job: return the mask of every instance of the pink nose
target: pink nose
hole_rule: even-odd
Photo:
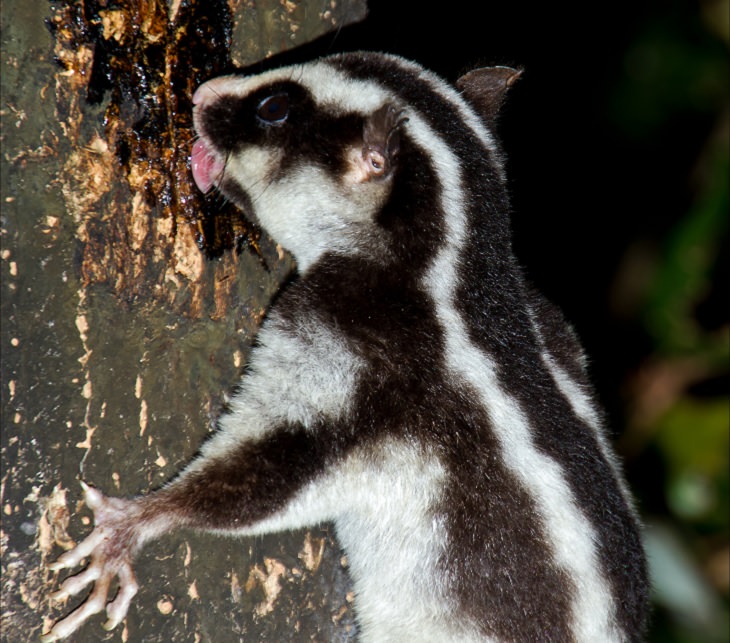
[[[208,81],[199,86],[193,95],[192,99],[194,106],[202,105],[227,93],[225,86],[231,84],[231,79],[226,77],[218,77]]]
[[[204,84],[197,88],[193,95],[192,100],[194,105],[198,105],[203,102],[206,94],[210,93],[210,89]]]

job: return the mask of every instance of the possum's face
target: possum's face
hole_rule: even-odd
[[[352,87],[332,80],[332,69],[317,63],[281,69],[253,77],[232,76],[217,78],[202,85],[194,94],[194,124],[199,137],[193,148],[192,165],[195,182],[204,193],[215,187],[249,214],[297,258],[300,270],[304,271],[325,252],[356,253],[383,244],[375,216],[389,196],[397,172],[401,133],[407,119],[406,111],[383,89],[353,96]]]

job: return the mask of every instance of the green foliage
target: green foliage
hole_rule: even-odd
[[[730,407],[727,390],[717,384],[727,382],[730,362],[730,327],[726,302],[710,324],[698,312],[711,295],[716,298],[718,270],[727,247],[730,200],[730,114],[727,27],[707,20],[710,1],[696,5],[673,1],[657,9],[627,49],[623,72],[611,97],[611,114],[622,136],[640,146],[656,146],[669,140],[706,136],[706,140],[698,140],[699,159],[687,159],[687,166],[695,165],[685,187],[692,194],[685,212],[660,242],[636,321],[651,344],[630,402],[644,410],[629,420],[628,440],[640,445],[634,455],[635,466],[657,474],[637,480],[639,496],[649,497],[646,542],[654,584],[656,612],[650,640],[665,643],[730,641],[730,609],[727,602],[730,583]],[[728,20],[728,2],[720,1],[712,6],[721,8],[720,20]]]
[[[668,465],[667,488],[667,499],[670,508],[678,518],[700,524],[712,529],[728,530],[728,475],[730,443],[727,424],[730,413],[730,405],[726,399],[697,400],[683,395],[657,424],[656,441]]]
[[[714,36],[710,31],[712,27],[693,4],[689,10],[686,3],[672,2],[663,7],[652,16],[627,50],[624,62],[624,72],[613,94],[612,107],[614,118],[624,132],[638,138],[648,138],[657,134],[667,123],[683,114],[715,114],[726,104],[727,95],[728,61],[726,43]]]
[[[702,330],[695,317],[695,307],[709,291],[713,268],[718,258],[721,238],[728,233],[728,213],[730,209],[730,192],[728,184],[730,173],[730,160],[727,147],[726,132],[722,132],[711,143],[705,184],[687,215],[671,233],[665,244],[664,255],[645,305],[645,324],[654,341],[658,352],[666,356],[694,353],[715,364],[727,364],[728,348],[726,335],[717,336]]]

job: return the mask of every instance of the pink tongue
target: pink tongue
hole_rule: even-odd
[[[208,192],[220,175],[223,169],[223,165],[210,150],[208,146],[202,139],[198,139],[193,145],[191,157],[191,162],[193,177],[198,188],[204,193]]]

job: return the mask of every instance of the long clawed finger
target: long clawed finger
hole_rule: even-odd
[[[46,634],[41,636],[41,643],[48,643],[64,638],[76,630],[91,616],[101,611],[104,607],[107,601],[108,592],[112,576],[108,575],[102,575],[97,579],[93,590],[85,602],[65,618],[57,622],[51,630]]]
[[[54,562],[49,565],[49,570],[54,571],[75,567],[85,558],[91,554],[103,540],[104,536],[101,530],[95,529],[92,533],[73,549],[64,553]]]
[[[123,620],[127,613],[133,597],[135,596],[138,590],[138,585],[130,563],[124,563],[118,572],[119,584],[119,589],[117,595],[114,600],[107,605],[106,611],[108,619],[103,626],[105,630],[112,630]]]
[[[90,583],[95,581],[101,576],[101,567],[93,564],[78,574],[71,576],[64,580],[60,587],[55,593],[51,595],[51,599],[57,601],[62,600],[72,595],[76,594],[86,587]]]

